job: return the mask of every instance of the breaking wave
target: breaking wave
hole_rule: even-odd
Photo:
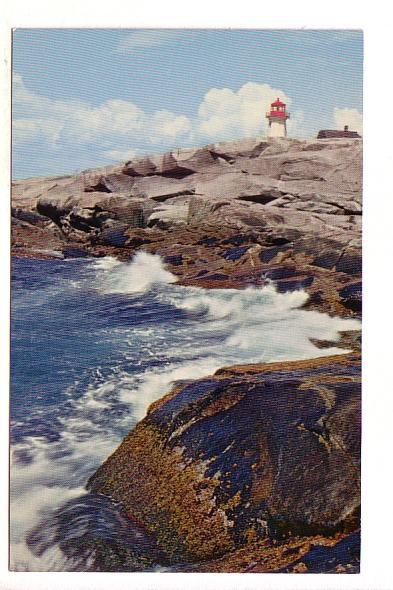
[[[172,283],[177,280],[175,276],[166,269],[160,257],[143,252],[138,252],[130,262],[123,263],[112,257],[106,257],[95,262],[94,266],[98,271],[102,271],[102,281],[101,288],[103,293],[121,293],[125,294],[130,293],[145,292],[155,285]]]
[[[341,330],[359,330],[361,323],[301,309],[308,297],[304,290],[279,294],[273,284],[240,290],[182,287],[175,284],[176,277],[168,272],[159,256],[140,253],[128,264],[109,257],[96,261],[20,261],[16,277],[29,277],[20,282],[13,303],[13,312],[21,321],[13,329],[13,395],[11,497],[11,569],[21,571],[87,571],[95,568],[92,553],[77,557],[71,550],[77,537],[89,540],[96,535],[111,539],[110,519],[122,520],[115,508],[105,507],[106,522],[97,523],[97,511],[88,501],[84,486],[88,479],[157,398],[163,396],[175,381],[203,377],[227,365],[279,360],[301,359],[346,352],[336,346],[320,349],[313,344],[313,338],[337,343]],[[26,409],[26,395],[31,389],[35,393]],[[34,313],[31,312],[32,284],[34,288]],[[30,333],[22,332],[28,320]]]

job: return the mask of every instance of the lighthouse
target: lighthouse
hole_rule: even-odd
[[[268,137],[287,137],[287,132],[286,121],[290,118],[290,114],[286,110],[286,104],[282,102],[278,99],[271,104],[271,110],[266,114],[266,118],[269,120],[269,124]]]

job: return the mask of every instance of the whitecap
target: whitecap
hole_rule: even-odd
[[[167,270],[160,256],[154,255],[144,252],[138,252],[130,262],[122,262],[110,257],[106,257],[98,261],[94,264],[94,268],[98,271],[97,280],[97,286],[100,291],[107,294],[113,293],[126,294],[145,292],[155,285],[174,283],[178,280],[174,275]]]
[[[99,366],[89,368],[89,382],[80,375],[66,392],[67,412],[58,417],[58,440],[50,442],[43,437],[25,436],[23,441],[13,445],[14,457],[11,474],[11,561],[13,569],[35,571],[76,569],[75,563],[66,559],[56,544],[41,557],[32,553],[25,540],[30,529],[42,522],[50,528],[50,515],[65,502],[85,493],[84,486],[89,476],[116,448],[124,435],[144,416],[150,404],[167,393],[174,383],[203,377],[214,373],[218,368],[236,364],[302,359],[346,352],[333,344],[338,342],[342,331],[361,329],[359,320],[336,318],[319,312],[302,309],[309,296],[302,290],[280,294],[272,282],[265,286],[240,289],[207,289],[174,285],[176,277],[169,272],[159,256],[140,252],[128,263],[109,257],[87,263],[78,279],[82,298],[92,287],[104,297],[108,294],[117,293],[139,308],[144,305],[178,311],[176,323],[168,312],[163,321],[147,325],[108,326],[99,333],[100,341],[107,332],[122,347],[109,371],[105,363],[105,347]],[[314,339],[332,342],[332,346],[321,349],[312,344]],[[43,411],[37,408],[36,417]],[[153,288],[147,298],[145,293]]]

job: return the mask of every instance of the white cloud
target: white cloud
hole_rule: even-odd
[[[151,114],[145,112],[132,102],[118,99],[111,99],[96,107],[82,101],[60,101],[52,100],[29,91],[19,75],[14,75],[13,97],[15,122],[14,142],[18,142],[40,137],[47,140],[52,147],[57,148],[62,143],[93,144],[98,142],[109,150],[116,149],[123,151],[140,142],[162,144],[168,141],[176,141],[184,137],[190,130],[191,124],[187,116],[174,114],[169,111],[157,111]]]
[[[79,110],[83,109],[85,105],[83,101],[69,100],[63,101],[53,100],[30,91],[26,87],[22,78],[19,74],[13,74],[13,105],[16,111],[23,112],[26,117],[31,118],[49,119],[50,117],[59,119],[64,118]]]
[[[151,141],[154,143],[158,142],[163,138],[170,138],[175,140],[177,137],[184,136],[191,131],[191,122],[188,117],[181,115],[177,116],[169,111],[163,110],[159,111],[156,111],[150,121],[151,133]]]
[[[21,118],[13,121],[13,141],[16,143],[26,143],[38,139],[44,139],[49,144],[51,148],[58,148],[58,141],[62,127],[61,123],[51,119],[43,120],[38,119],[34,120]]]
[[[265,116],[270,107],[270,103],[278,97],[290,107],[291,99],[282,89],[273,88],[266,84],[248,82],[237,91],[227,88],[212,88],[204,96],[193,118],[166,110],[158,110],[149,114],[132,102],[119,99],[108,100],[97,106],[78,100],[52,100],[31,91],[26,87],[21,76],[15,74],[13,97],[14,127],[13,137],[15,146],[36,141],[53,157],[56,150],[57,156],[84,153],[83,157],[90,162],[95,158],[99,160],[103,158],[115,161],[131,159],[138,152],[162,151],[182,146],[199,145],[213,141],[266,135],[268,122]],[[304,136],[303,111],[292,112],[288,127],[290,135]]]
[[[35,96],[34,93],[29,92],[24,83],[21,75],[17,73],[13,74],[12,86],[13,96],[13,100],[19,103],[34,103]]]
[[[97,107],[91,107],[88,103],[71,110],[65,117],[64,136],[68,139],[78,142],[85,143],[95,141],[99,139],[106,141],[116,137],[120,138],[143,132],[146,122],[146,114],[134,104],[130,102],[121,100],[110,100]]]
[[[283,90],[273,88],[266,84],[247,82],[236,92],[227,88],[219,89],[213,88],[206,93],[198,110],[198,133],[211,139],[228,139],[266,134],[268,122],[265,116],[267,111],[270,110],[270,104],[278,97],[289,106],[292,101]]]
[[[291,113],[291,117],[287,123],[287,128],[289,137],[304,138],[310,138],[316,136],[315,125],[313,120],[307,120],[305,116],[304,110],[298,109]]]
[[[337,108],[337,106],[334,110],[334,124],[336,129],[343,129],[345,125],[348,125],[349,130],[356,131],[362,135],[363,131],[363,118],[362,114],[357,109],[353,108]]]
[[[173,40],[177,33],[177,31],[173,30],[149,29],[151,30],[141,30],[132,32],[121,40],[116,51],[123,52],[128,52],[137,49],[150,47],[165,44]]]

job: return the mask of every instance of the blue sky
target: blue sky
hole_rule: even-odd
[[[361,132],[363,39],[360,31],[232,30],[18,29],[13,34],[13,177],[20,178],[31,176],[69,173],[128,159],[134,155],[159,152],[178,147],[202,145],[220,140],[263,135],[266,131],[265,113],[270,102],[278,96],[286,101],[291,114],[289,134],[295,137],[313,137],[320,128],[342,127],[346,123]]]

